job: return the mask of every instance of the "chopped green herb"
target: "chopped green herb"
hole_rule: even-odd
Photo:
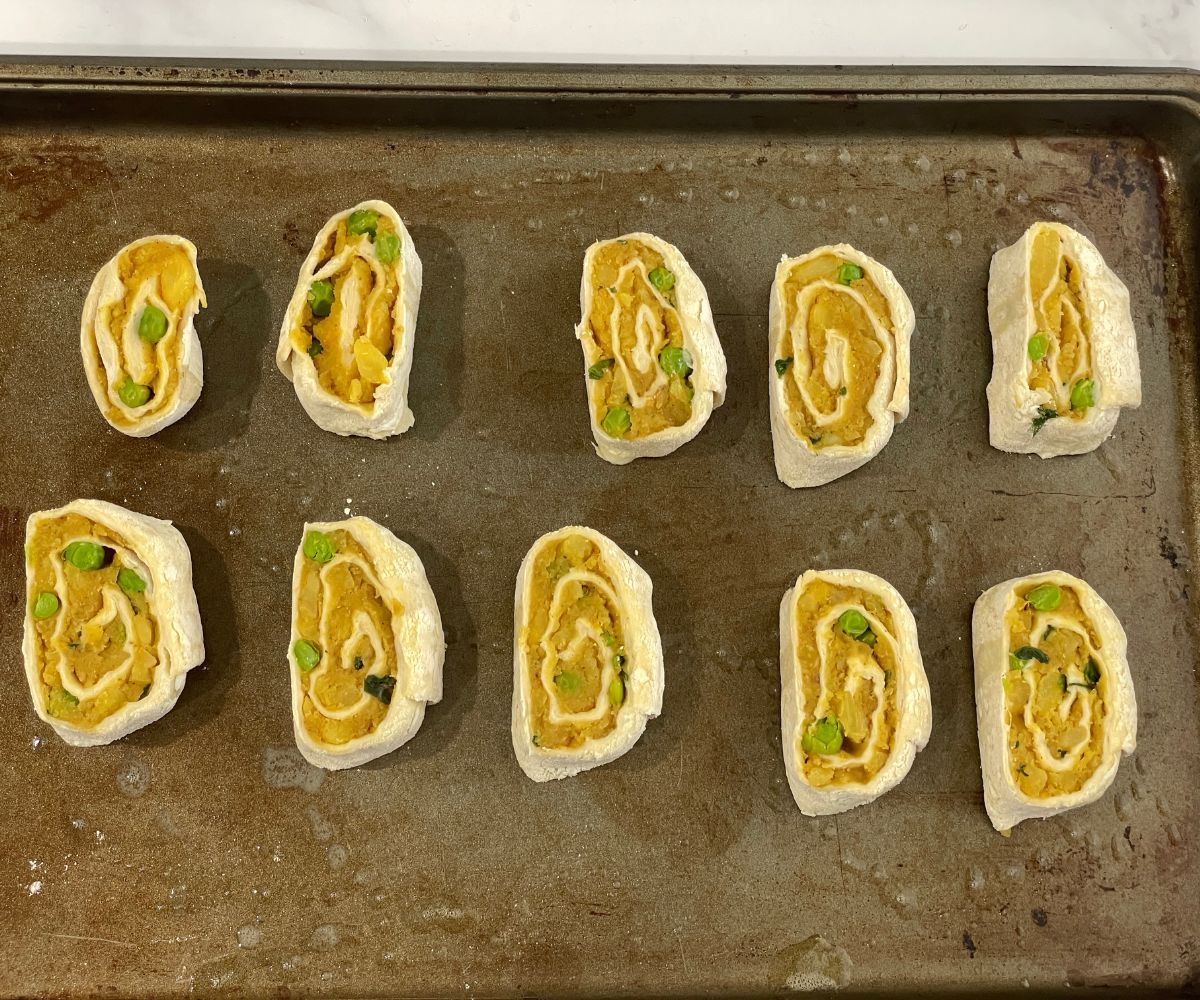
[[[370,209],[357,209],[348,216],[346,225],[349,235],[356,235],[369,234],[373,239],[376,234],[379,218],[378,213]]]
[[[1034,437],[1038,433],[1049,420],[1059,417],[1060,415],[1057,410],[1047,406],[1043,405],[1038,408],[1038,415],[1032,420],[1032,430]]]
[[[790,356],[786,358],[775,359],[774,365],[777,375],[782,378],[793,363],[794,358]]]
[[[885,689],[890,686],[891,674],[891,670],[884,670],[884,685]]]
[[[334,288],[332,282],[323,280],[313,281],[305,297],[314,317],[327,317],[330,313],[334,300]]]
[[[819,443],[822,439],[822,435],[810,435],[809,438],[811,444],[815,445]]]
[[[42,620],[52,617],[60,609],[60,600],[54,592],[44,591],[38,594],[33,604],[31,612],[33,619]]]
[[[315,358],[324,352],[323,345],[319,339],[315,337],[312,337],[309,345],[307,351],[310,357]]]
[[[1094,381],[1089,378],[1081,378],[1073,384],[1070,394],[1070,405],[1072,410],[1080,411],[1085,410],[1095,405],[1094,394]]]
[[[168,321],[166,315],[154,305],[147,303],[139,320],[137,333],[140,339],[150,344],[156,344],[165,336],[168,326]]]
[[[1028,341],[1027,349],[1030,360],[1036,362],[1042,359],[1047,354],[1049,343],[1049,337],[1045,334],[1039,332]]]
[[[624,653],[619,652],[614,654],[612,661],[615,668],[623,668],[628,660]]]
[[[806,752],[812,754],[830,755],[835,753],[841,748],[844,738],[844,731],[842,723],[836,716],[826,716],[813,722],[804,735],[801,742],[802,749]]]
[[[390,704],[396,684],[396,678],[390,675],[384,676],[369,673],[364,679],[364,693],[376,698],[384,704]]]
[[[1026,763],[1022,763],[1018,768],[1019,773],[1028,778],[1029,774]]]
[[[612,437],[621,437],[631,428],[631,419],[628,411],[620,407],[609,408],[600,425],[605,433]]]
[[[69,543],[63,551],[62,556],[65,561],[77,569],[85,571],[93,571],[102,568],[110,559],[108,550],[102,545],[89,541],[78,540]]]
[[[1049,663],[1050,659],[1049,655],[1037,647],[1025,645],[1016,650],[1014,655],[1020,660],[1025,661],[1035,659],[1042,663]]]
[[[1057,754],[1060,759],[1064,758],[1068,752],[1066,749],[1059,748],[1057,750]]]
[[[1058,682],[1059,688],[1062,693],[1066,693],[1068,681],[1065,674],[1059,671],[1058,676]]]
[[[148,403],[153,394],[152,387],[135,382],[127,375],[119,384],[117,388],[118,397],[124,405],[132,409],[140,408]]]
[[[321,659],[321,651],[318,645],[305,639],[299,639],[294,642],[292,649],[293,656],[298,667],[301,671],[306,672],[314,668]]]
[[[558,673],[554,678],[554,682],[557,687],[565,693],[573,693],[578,691],[582,685],[582,677],[577,672],[568,670]]]
[[[532,744],[536,747],[540,746],[540,739],[538,734],[531,734],[531,740]]]
[[[659,353],[659,362],[664,371],[669,375],[685,378],[693,372],[693,358],[685,348],[668,345]]]
[[[1012,750],[1013,749],[1019,749],[1020,745],[1020,741],[1018,740],[1011,745]]]
[[[598,380],[602,378],[605,372],[609,370],[615,363],[615,358],[604,358],[589,367],[587,372],[589,379]]]
[[[1085,665],[1083,673],[1090,687],[1094,687],[1098,684],[1101,674],[1098,666],[1093,658],[1089,657]]]
[[[152,686],[151,682],[144,685],[144,686],[138,700],[144,699],[148,694]]]
[[[838,389],[838,395],[842,397],[846,396],[848,392],[848,388],[843,385]]]
[[[851,608],[846,610],[839,616],[837,624],[844,634],[853,638],[858,638],[868,631],[870,627],[869,621],[859,610]]]
[[[840,284],[849,285],[854,281],[862,278],[864,273],[861,267],[855,264],[848,262],[844,262],[839,268],[837,275],[837,279]]]
[[[1044,584],[1029,592],[1026,598],[1027,603],[1039,611],[1052,611],[1057,609],[1061,603],[1062,593],[1059,587],[1052,584]]]
[[[143,593],[146,588],[146,582],[133,570],[126,567],[119,569],[116,577],[119,587],[127,593]]]
[[[571,570],[570,562],[565,556],[559,555],[547,564],[547,573],[552,581],[556,581]]]
[[[604,644],[610,648],[615,649],[616,647],[616,636],[611,632],[606,630],[601,633],[601,639]]]
[[[334,557],[335,549],[332,539],[324,533],[316,530],[310,530],[305,535],[302,547],[304,555],[308,558],[318,563],[327,563]]]
[[[376,258],[382,263],[387,264],[394,262],[398,258],[400,251],[400,239],[397,233],[384,233],[378,235],[374,242]]]
[[[660,266],[653,269],[649,272],[648,278],[652,285],[661,292],[665,293],[669,291],[674,287],[676,280],[675,276],[672,272],[665,268]]]
[[[360,656],[355,656],[353,660],[353,666],[356,671],[364,669],[364,659]]]
[[[1024,669],[1025,664],[1015,654],[1010,653],[1008,657],[1008,669],[1011,671]]]
[[[71,706],[79,706],[79,699],[64,688],[65,689],[61,689],[61,697]]]

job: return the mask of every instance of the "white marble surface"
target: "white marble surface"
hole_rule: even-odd
[[[476,61],[821,64],[964,64],[1152,66],[1200,67],[1200,9],[1195,0],[587,0],[275,0],[0,0],[0,51],[13,55],[64,55]]]

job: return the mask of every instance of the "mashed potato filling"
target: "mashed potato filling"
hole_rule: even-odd
[[[290,336],[294,347],[312,357],[321,387],[344,402],[371,407],[377,389],[391,380],[387,370],[394,355],[400,350],[405,335],[400,297],[401,237],[387,216],[370,211],[372,231],[351,232],[348,223],[358,212],[340,220],[324,246],[306,300]]]
[[[293,669],[298,670],[304,695],[301,716],[309,733],[316,740],[335,746],[371,734],[386,717],[400,671],[393,619],[404,614],[401,604],[385,594],[371,558],[350,532],[311,533],[307,536],[296,609],[296,626],[302,638],[293,653]],[[312,558],[307,544],[313,533],[329,544]]]
[[[103,525],[75,513],[39,523],[25,553],[32,573],[28,589],[28,611],[34,626],[35,657],[48,713],[83,730],[93,728],[124,706],[148,694],[161,659],[153,583],[145,566],[121,536]],[[82,548],[84,557],[95,554],[92,562],[75,553]]]
[[[659,252],[637,239],[611,240],[595,253],[590,270],[591,304],[583,343],[589,366],[590,396],[596,420],[611,437],[639,438],[685,424],[691,418],[694,389],[691,379],[694,361],[686,347],[676,301],[675,277]]]
[[[603,737],[614,729],[625,694],[628,670],[621,602],[599,548],[585,536],[571,535],[544,545],[534,560],[521,636],[530,675],[531,705],[530,721],[534,744],[544,748],[576,749],[591,739]]]
[[[861,268],[830,253],[797,263],[787,274],[783,296],[786,310],[783,336],[776,346],[776,371],[785,384],[788,418],[795,431],[815,449],[859,445],[874,422],[867,408],[881,374],[882,359],[894,332],[891,313],[886,298]]]
[[[815,580],[807,585],[796,600],[793,640],[803,704],[797,747],[804,775],[813,787],[866,784],[879,772],[890,756],[897,726],[897,652],[893,620],[881,597],[866,590]]]
[[[1003,679],[1009,767],[1016,786],[1028,797],[1046,799],[1080,790],[1100,764],[1103,751],[1107,687],[1099,633],[1083,610],[1076,592],[1069,587],[1027,586],[1016,593],[1006,616],[1009,667]],[[1058,594],[1057,603],[1046,597]]]
[[[1066,254],[1060,234],[1050,227],[1041,227],[1033,239],[1029,262],[1030,288],[1036,331],[1029,343],[1029,387],[1046,393],[1050,407],[1059,415],[1082,419],[1093,400],[1090,320],[1087,311],[1083,272],[1077,262]]]
[[[124,290],[120,298],[101,306],[95,333],[97,350],[104,375],[108,405],[104,415],[119,426],[132,427],[170,402],[179,384],[182,334],[187,318],[185,313],[196,292],[197,271],[185,247],[172,242],[152,241],[128,248],[117,257],[117,272]]]

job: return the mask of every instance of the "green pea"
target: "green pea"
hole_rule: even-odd
[[[1085,410],[1095,405],[1093,380],[1089,378],[1081,378],[1074,383],[1070,395],[1070,405],[1072,410]]]
[[[589,367],[587,373],[590,380],[597,380],[602,379],[605,373],[615,364],[615,358],[604,358]]]
[[[52,617],[60,609],[60,602],[55,592],[43,591],[37,595],[32,608],[32,618],[42,620]]]
[[[1029,592],[1026,598],[1026,602],[1038,611],[1052,611],[1057,609],[1061,603],[1062,593],[1058,586],[1051,584],[1044,584]]]
[[[304,555],[318,563],[327,563],[332,559],[335,553],[335,547],[330,537],[322,532],[315,530],[310,530],[305,535],[302,547]]]
[[[134,409],[142,407],[149,401],[153,394],[152,390],[149,386],[136,383],[127,375],[117,388],[118,398],[128,407]]]
[[[659,359],[660,364],[664,371],[669,375],[685,378],[694,370],[692,356],[685,348],[673,346],[667,346],[660,352]]]
[[[334,288],[331,282],[319,279],[311,284],[306,297],[312,313],[315,317],[325,317],[329,315],[334,301]]]
[[[371,237],[375,237],[379,219],[378,213],[370,209],[358,209],[350,213],[347,222],[347,232],[352,235],[370,234]]]
[[[297,639],[293,645],[292,650],[294,659],[299,669],[304,672],[310,671],[319,663],[322,654],[319,645],[304,639]]]
[[[844,634],[853,638],[858,638],[866,633],[871,629],[868,620],[859,610],[851,608],[842,613],[838,620],[838,625]]]
[[[802,748],[805,752],[826,755],[834,754],[842,747],[844,736],[844,730],[841,721],[835,716],[826,716],[812,723],[803,737],[801,743]]]
[[[793,357],[788,357],[775,360],[774,365],[777,375],[782,378],[793,363]]]
[[[307,351],[310,357],[315,358],[324,352],[323,345],[319,339],[312,336]]]
[[[117,574],[117,583],[122,590],[128,593],[144,593],[146,586],[145,581],[134,570],[127,568],[121,568]]]
[[[608,688],[608,698],[609,702],[614,708],[619,706],[624,702],[626,690],[625,692],[624,673],[614,676]]]
[[[1047,335],[1043,333],[1039,333],[1029,339],[1027,347],[1028,355],[1031,361],[1036,362],[1042,359],[1047,353],[1049,345],[1049,339]]]
[[[153,304],[147,304],[144,308],[138,324],[138,337],[149,344],[156,344],[166,335],[168,324],[167,316]]]
[[[578,691],[582,685],[582,677],[577,672],[571,671],[562,671],[554,677],[554,682],[559,689],[566,693],[573,693]]]
[[[653,269],[649,272],[648,278],[652,285],[661,292],[668,292],[675,286],[676,278],[672,272],[665,268],[660,266]]]
[[[837,278],[838,282],[845,285],[849,285],[853,281],[861,279],[864,275],[862,268],[854,263],[846,262],[839,267],[837,274]]]
[[[626,433],[631,427],[631,419],[628,411],[620,407],[609,408],[600,425],[605,433],[612,437],[619,437]]]
[[[68,544],[62,554],[64,560],[77,569],[85,571],[94,571],[103,567],[107,559],[107,552],[104,546],[94,542],[78,540]]]
[[[393,262],[398,258],[400,251],[400,239],[397,233],[380,233],[375,240],[375,253],[377,258],[381,263],[388,264]]]

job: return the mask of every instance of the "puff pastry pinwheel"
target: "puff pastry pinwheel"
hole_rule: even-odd
[[[205,659],[200,615],[192,584],[191,556],[185,540],[170,523],[97,500],[80,499],[56,509],[33,513],[28,521],[26,535],[26,609],[22,650],[26,675],[35,711],[69,744],[84,747],[109,743],[161,718],[173,707],[184,687],[187,672]]]
[[[652,607],[652,584],[647,574],[609,538],[591,528],[571,526],[541,536],[529,549],[518,574],[515,598],[512,740],[519,766],[534,782],[558,779],[611,762],[632,748],[642,734],[648,720],[660,714],[664,687],[664,670],[660,636]]]
[[[415,423],[407,399],[422,278],[422,266],[409,232],[393,207],[384,201],[371,200],[334,215],[317,234],[312,249],[303,264],[280,330],[276,359],[280,371],[291,380],[303,408],[318,426],[335,434],[380,439],[403,433]]]
[[[993,373],[987,388],[991,444],[999,450],[1049,457],[1084,453],[1095,449],[1112,433],[1122,407],[1136,408],[1141,402],[1140,368],[1128,290],[1089,240],[1066,225],[1038,221],[1016,243],[997,252],[992,259],[988,288],[988,312],[993,348]]]
[[[911,303],[890,269],[847,244],[820,247],[802,256],[782,258],[776,270],[769,306],[770,353],[769,388],[772,435],[777,476],[792,488],[819,486],[845,475],[870,461],[889,441],[895,423],[903,421],[909,413],[910,343],[916,321]]]
[[[852,569],[805,571],[785,594],[780,607],[780,646],[782,745],[789,784],[800,811],[809,816],[831,815],[868,803],[896,786],[908,773],[916,755],[928,743],[932,719],[930,695],[911,611],[899,593],[879,576]]]
[[[156,235],[136,240],[119,251],[97,273],[86,298],[81,323],[81,356],[91,392],[104,419],[117,430],[132,437],[147,437],[184,417],[198,399],[203,385],[202,349],[193,321],[206,300],[197,264],[196,248],[188,239],[175,235]]]
[[[336,522],[308,523],[295,557],[292,588],[292,624],[289,662],[294,735],[300,752],[312,765],[332,770],[354,767],[388,753],[413,738],[423,721],[426,705],[440,701],[445,644],[438,607],[417,552],[371,519],[359,516]]]
[[[598,456],[614,464],[625,464],[639,457],[663,457],[696,436],[725,397],[726,365],[705,288],[677,247],[649,233],[633,233],[593,243],[585,254],[580,294],[581,318],[575,333],[582,346],[591,426]]]
[[[1007,580],[987,590],[974,605],[972,624],[977,717],[986,810],[996,830],[1005,831],[1026,819],[1051,816],[1095,801],[1112,785],[1122,755],[1132,753],[1136,746],[1137,706],[1127,658],[1127,636],[1112,610],[1084,580],[1056,571]]]

